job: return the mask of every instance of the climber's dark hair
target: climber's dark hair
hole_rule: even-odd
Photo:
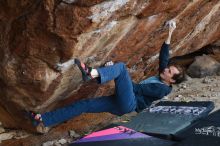
[[[179,72],[179,74],[173,74],[175,75],[171,78],[176,81],[174,83],[174,84],[178,84],[184,81],[185,79],[185,72],[183,68],[184,67],[182,67],[179,65],[171,65],[177,68]]]

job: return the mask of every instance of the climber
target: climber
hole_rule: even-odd
[[[74,59],[74,63],[78,66],[82,74],[83,81],[88,81],[92,79],[97,79],[98,83],[103,84],[111,80],[115,80],[115,94],[111,96],[105,96],[87,99],[76,102],[64,107],[48,112],[41,114],[37,114],[33,113],[33,119],[39,123],[43,123],[44,127],[49,127],[63,122],[68,120],[83,113],[93,113],[108,112],[117,115],[122,115],[134,111],[140,112],[148,106],[154,101],[162,98],[170,93],[172,89],[171,85],[175,83],[179,83],[183,80],[184,76],[183,70],[180,67],[172,65],[168,66],[169,58],[169,47],[171,39],[172,34],[176,27],[175,21],[169,21],[168,24],[169,29],[168,36],[162,46],[160,51],[159,62],[159,75],[151,77],[138,83],[133,83],[131,79],[124,63],[118,63],[108,62],[105,67],[101,67],[96,69],[89,67],[78,59]]]

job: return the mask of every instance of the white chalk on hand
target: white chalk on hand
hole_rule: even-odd
[[[174,20],[170,20],[166,22],[165,26],[167,26],[171,27],[176,28],[176,22]]]
[[[174,28],[176,28],[176,22],[172,20],[170,23],[170,26]]]
[[[75,65],[75,59],[70,59],[72,60],[69,60],[63,63],[60,63],[56,64],[56,69],[63,72],[68,71],[66,70],[70,69],[70,68],[74,63]]]

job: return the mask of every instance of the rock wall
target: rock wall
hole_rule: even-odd
[[[93,83],[82,84],[80,73],[74,65],[67,70],[63,72],[56,70],[56,64],[64,62],[76,57],[84,61],[93,66],[98,66],[107,60],[122,61],[126,63],[134,80],[137,81],[157,72],[158,54],[161,45],[167,36],[167,32],[164,25],[167,20],[174,19],[177,21],[177,28],[172,39],[171,52],[172,56],[183,55],[197,50],[208,45],[215,45],[219,46],[220,30],[220,0],[214,0],[113,0],[109,1],[101,0],[25,0],[16,1],[4,0],[0,2],[0,78],[0,119],[5,127],[22,128],[31,130],[32,126],[24,115],[25,111],[33,110],[34,111],[44,112],[80,99],[109,93],[109,88],[112,84],[102,87]]]

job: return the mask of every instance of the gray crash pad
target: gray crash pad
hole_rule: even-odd
[[[203,102],[161,102],[150,108],[140,113],[130,121],[126,123],[119,123],[117,124],[122,125],[140,132],[143,132],[148,134],[165,135],[165,136],[174,135],[189,126],[196,121],[207,116],[210,111],[214,108],[214,106],[213,102],[205,101]]]

